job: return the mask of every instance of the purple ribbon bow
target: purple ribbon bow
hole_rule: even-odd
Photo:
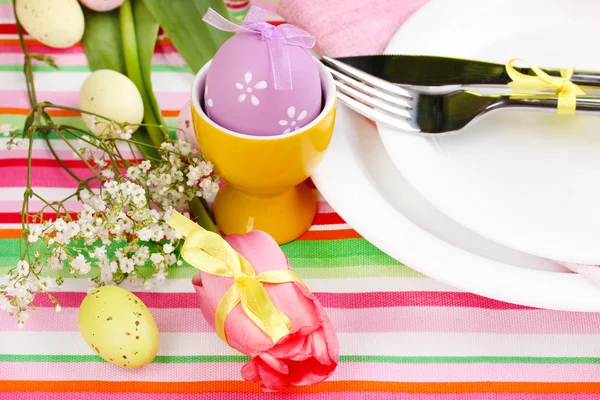
[[[260,35],[260,40],[266,40],[268,47],[274,79],[274,88],[277,90],[287,90],[292,89],[292,81],[290,60],[287,45],[291,45],[306,48],[312,48],[315,44],[315,38],[305,31],[297,27],[290,24],[284,24],[277,26],[272,25],[266,22],[267,11],[252,5],[241,25],[237,25],[223,17],[210,7],[202,20],[206,22],[214,27],[223,31],[239,33],[250,33]]]

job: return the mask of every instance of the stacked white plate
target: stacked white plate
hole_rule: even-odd
[[[566,116],[529,112],[503,112],[484,118],[453,135],[440,137],[414,135],[374,125],[341,105],[334,136],[326,157],[312,178],[319,190],[338,213],[363,236],[386,253],[418,271],[461,289],[496,299],[529,306],[564,310],[600,311],[600,288],[582,276],[571,273],[554,261],[600,265],[600,118],[587,116]],[[600,11],[600,3],[593,0],[487,0],[431,0],[401,27],[385,51],[390,54],[426,54],[476,59],[504,63],[514,57],[524,58],[539,66],[562,67],[574,65],[577,69],[600,70],[600,51],[590,45],[600,37],[600,26],[596,21]]]

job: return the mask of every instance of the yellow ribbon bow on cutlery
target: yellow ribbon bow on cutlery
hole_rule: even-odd
[[[560,69],[560,77],[551,76],[536,66],[526,60],[518,58],[513,58],[507,62],[506,67],[507,73],[512,80],[508,85],[513,90],[523,93],[533,93],[548,90],[554,90],[558,98],[557,114],[562,115],[574,115],[576,106],[576,96],[586,94],[581,88],[570,80],[574,71],[574,67],[564,68]],[[528,75],[518,72],[513,66],[514,61],[524,61],[536,75]]]
[[[240,303],[246,315],[264,332],[276,343],[290,332],[291,323],[285,315],[275,307],[263,285],[265,283],[276,284],[290,282],[297,282],[302,283],[299,277],[291,270],[270,270],[257,275],[251,264],[242,256],[238,253],[218,234],[205,230],[181,214],[175,211],[167,223],[186,238],[181,251],[183,259],[199,270],[210,274],[234,279],[232,286],[227,290],[217,306],[215,318],[215,329],[219,337],[227,343],[225,331],[225,321],[228,314]]]

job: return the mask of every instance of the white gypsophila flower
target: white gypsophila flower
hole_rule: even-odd
[[[165,261],[168,265],[172,265],[176,264],[177,260],[177,258],[175,254],[171,253],[172,254],[166,254],[165,257]]]
[[[209,198],[215,194],[218,191],[219,187],[218,183],[213,181],[209,179],[205,179],[200,183],[201,189],[202,187],[203,197],[205,198]]]
[[[21,276],[28,276],[30,271],[30,267],[29,263],[25,260],[19,260],[16,267],[18,275]]]
[[[11,312],[13,309],[13,305],[11,304],[9,299],[2,293],[0,293],[0,310],[5,311]]]
[[[133,272],[135,268],[135,264],[133,260],[127,257],[122,257],[119,262],[119,266],[122,272],[126,273],[130,274],[129,273]]]
[[[10,124],[4,123],[5,124],[0,124],[0,134],[2,134],[4,136],[8,136],[14,132],[17,131],[17,128]]]
[[[165,253],[166,254],[172,253],[174,250],[174,248],[172,244],[170,243],[165,243],[167,244],[163,245],[163,250]]]
[[[115,176],[114,171],[111,169],[104,169],[103,171],[102,169],[101,175],[105,178],[109,179],[113,179]]]
[[[58,287],[58,285],[55,278],[49,277],[43,277],[38,279],[38,288],[42,291],[47,291],[51,289],[54,289]]]
[[[132,166],[127,169],[127,177],[132,180],[136,180],[140,178],[142,174],[141,168],[138,166]]]
[[[59,270],[63,267],[62,263],[57,256],[51,256],[46,260],[46,264],[49,269],[54,271]]]
[[[88,263],[83,255],[84,254],[79,254],[78,256],[71,260],[70,265],[73,270],[76,274],[80,274],[84,275],[90,272],[91,268],[91,266],[89,262]]]
[[[161,282],[166,280],[168,274],[162,269],[153,275],[153,277],[157,282]]]
[[[34,225],[30,230],[30,232],[28,236],[28,242],[30,243],[34,243],[38,241],[41,234],[42,236],[43,228],[41,225]]]
[[[150,260],[155,264],[159,264],[163,262],[164,261],[164,257],[160,254],[158,253],[154,253],[150,256]]]

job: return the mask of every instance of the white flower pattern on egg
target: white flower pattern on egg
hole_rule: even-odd
[[[307,115],[307,110],[302,110],[294,120],[296,113],[296,107],[290,106],[287,110],[287,115],[289,120],[283,119],[279,121],[279,125],[288,127],[283,131],[283,135],[284,134],[290,133],[292,130],[295,131],[299,129],[298,122],[302,121]]]
[[[206,85],[205,88],[205,98],[207,98],[206,103],[208,107],[213,107],[214,104],[213,99],[208,97],[208,85]]]
[[[263,80],[258,82],[252,88],[250,84],[252,80],[253,74],[249,71],[244,74],[244,80],[247,86],[240,83],[239,82],[235,84],[236,88],[246,92],[241,94],[238,98],[238,100],[240,103],[244,102],[249,94],[252,105],[257,106],[261,103],[258,98],[255,94],[250,94],[255,90],[261,90],[267,88],[267,82]]]

